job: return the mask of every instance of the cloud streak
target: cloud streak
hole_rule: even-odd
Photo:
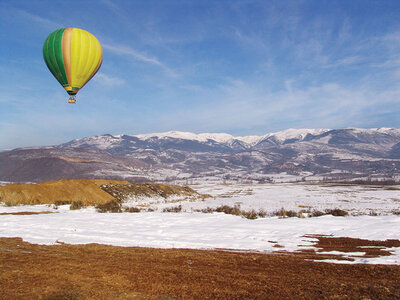
[[[130,57],[138,61],[154,65],[165,68],[165,65],[160,62],[157,58],[149,56],[134,49],[130,47],[119,45],[115,46],[108,44],[102,44],[103,48],[108,50],[113,53],[118,55],[122,55]]]
[[[55,28],[60,28],[64,26],[59,23],[55,22],[52,20],[39,16],[23,10],[17,10],[18,14],[24,19],[28,19],[39,24],[48,28],[54,29]]]
[[[105,43],[103,43],[102,46],[105,49],[116,55],[127,57],[136,61],[142,62],[143,63],[161,68],[169,77],[176,77],[179,75],[162,62],[156,57],[146,54],[136,50],[131,47],[123,45],[119,45],[117,44],[113,45]]]
[[[97,73],[95,77],[94,76],[94,81],[101,84],[108,86],[122,85],[125,84],[126,81],[124,79],[117,77],[107,75],[103,73]]]

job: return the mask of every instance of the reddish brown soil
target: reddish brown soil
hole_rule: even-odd
[[[0,213],[0,215],[28,215],[45,214],[49,214],[54,212],[49,211],[33,212],[26,211],[24,212],[14,212],[4,213]]]
[[[391,239],[383,241],[377,241],[354,238],[342,237],[335,237],[316,235],[307,235],[307,237],[312,237],[318,240],[314,246],[319,249],[314,253],[319,255],[319,252],[333,251],[348,252],[362,252],[365,254],[356,256],[357,257],[362,257],[369,258],[383,256],[390,256],[391,254],[388,250],[394,247],[400,247],[400,241]],[[350,258],[345,258],[348,260],[353,260]]]
[[[0,299],[189,299],[344,299],[400,299],[400,266],[368,265],[349,265],[311,262],[304,260],[304,255],[286,254],[262,254],[176,249],[158,249],[108,246],[95,244],[85,245],[72,245],[64,244],[48,246],[29,244],[18,238],[1,238],[0,243]]]

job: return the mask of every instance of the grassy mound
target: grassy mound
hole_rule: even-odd
[[[122,201],[129,197],[160,197],[167,198],[174,195],[185,196],[189,196],[200,195],[195,191],[188,187],[173,185],[155,184],[151,183],[135,184],[117,184],[109,183],[107,184],[102,184],[100,187],[105,191],[111,195],[118,201]]]
[[[45,182],[38,184],[12,184],[4,186],[0,186],[0,202],[4,202],[8,206],[18,205],[55,204],[67,204],[80,203],[84,206],[99,204],[103,204],[112,201],[114,197],[100,188],[101,185],[106,184],[127,184],[130,182],[124,181],[100,180],[78,179],[67,180],[63,179],[61,180]]]
[[[4,186],[0,186],[0,202],[4,202],[6,206],[23,205],[50,204],[60,205],[71,204],[71,209],[77,209],[87,206],[95,206],[100,212],[122,212],[122,202],[129,197],[160,197],[167,198],[175,195],[187,197],[205,196],[199,194],[191,188],[179,186],[147,183],[141,184],[133,184],[127,181],[107,180],[95,179],[91,180],[87,179],[76,179],[68,180],[64,179],[62,180],[45,182],[38,184],[12,184]]]

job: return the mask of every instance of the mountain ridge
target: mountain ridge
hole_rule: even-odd
[[[289,129],[260,136],[245,136],[237,137],[224,133],[195,133],[175,131],[160,133],[129,135],[122,134],[116,135],[107,134],[75,139],[59,145],[42,147],[22,148],[0,153],[0,181],[29,181],[54,180],[62,178],[100,178],[159,181],[176,179],[201,178],[232,178],[264,181],[270,180],[273,174],[285,173],[298,179],[317,178],[346,179],[371,177],[398,178],[400,167],[400,128],[375,128],[371,129],[353,128],[341,129]]]

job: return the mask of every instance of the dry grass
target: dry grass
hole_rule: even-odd
[[[130,183],[128,184],[104,184],[100,185],[101,189],[113,196],[117,200],[121,202],[129,197],[161,197],[166,198],[177,195],[190,197],[191,196],[202,196],[189,187],[184,186],[170,185],[158,184],[150,183],[136,184]],[[203,197],[208,195],[202,195]]]
[[[125,212],[134,213],[138,213],[142,211],[142,209],[138,207],[127,207],[123,208],[124,213]]]
[[[95,206],[97,211],[101,213],[111,212],[112,213],[121,213],[122,211],[122,207],[120,202],[116,200],[113,199],[113,200],[103,204],[98,204]]]
[[[72,245],[64,244],[49,246],[28,244],[17,238],[11,239],[0,239],[0,281],[1,299],[183,299],[400,299],[400,293],[400,266],[368,265],[339,265],[306,261],[304,257],[313,258],[313,254],[263,254],[175,249],[161,249],[118,247],[94,244],[86,245]]]
[[[182,211],[182,207],[180,204],[179,206],[167,207],[163,209],[163,212],[172,212],[177,213]]]
[[[263,210],[262,209],[258,211],[258,212],[253,209],[249,211],[242,210],[240,207],[241,206],[237,204],[233,206],[223,205],[216,208],[212,208],[208,207],[204,209],[197,210],[193,210],[196,212],[209,213],[218,212],[222,212],[226,214],[228,214],[240,216],[244,217],[248,219],[256,219],[260,217],[262,217],[262,218],[267,216],[267,213]]]
[[[4,202],[6,206],[46,204],[53,204],[57,206],[61,205],[70,204],[70,209],[78,209],[88,206],[95,206],[99,212],[123,212],[122,203],[126,198],[134,196],[141,197],[161,197],[166,198],[176,195],[204,200],[208,195],[201,195],[189,187],[148,183],[140,184],[133,184],[127,181],[105,180],[97,179],[93,180],[83,179],[74,179],[72,180],[61,180],[48,182],[44,182],[39,184],[12,184],[4,186],[0,186],[0,202]],[[129,212],[136,212],[134,209]]]
[[[336,208],[334,209],[327,209],[325,210],[326,214],[330,214],[334,216],[347,216],[350,214],[347,211],[339,209],[340,208]]]
[[[282,208],[279,210],[274,212],[273,215],[277,216],[281,218],[295,217],[301,215],[296,212],[292,210],[287,210],[283,208]]]
[[[12,184],[4,186],[0,186],[0,201],[9,206],[18,205],[22,204],[27,205],[65,203],[81,202],[82,206],[86,206],[98,204],[103,204],[113,200],[113,197],[99,188],[99,185],[104,184],[105,180],[74,179],[70,180],[62,180],[45,182],[38,184]],[[119,181],[111,181],[115,183]]]

